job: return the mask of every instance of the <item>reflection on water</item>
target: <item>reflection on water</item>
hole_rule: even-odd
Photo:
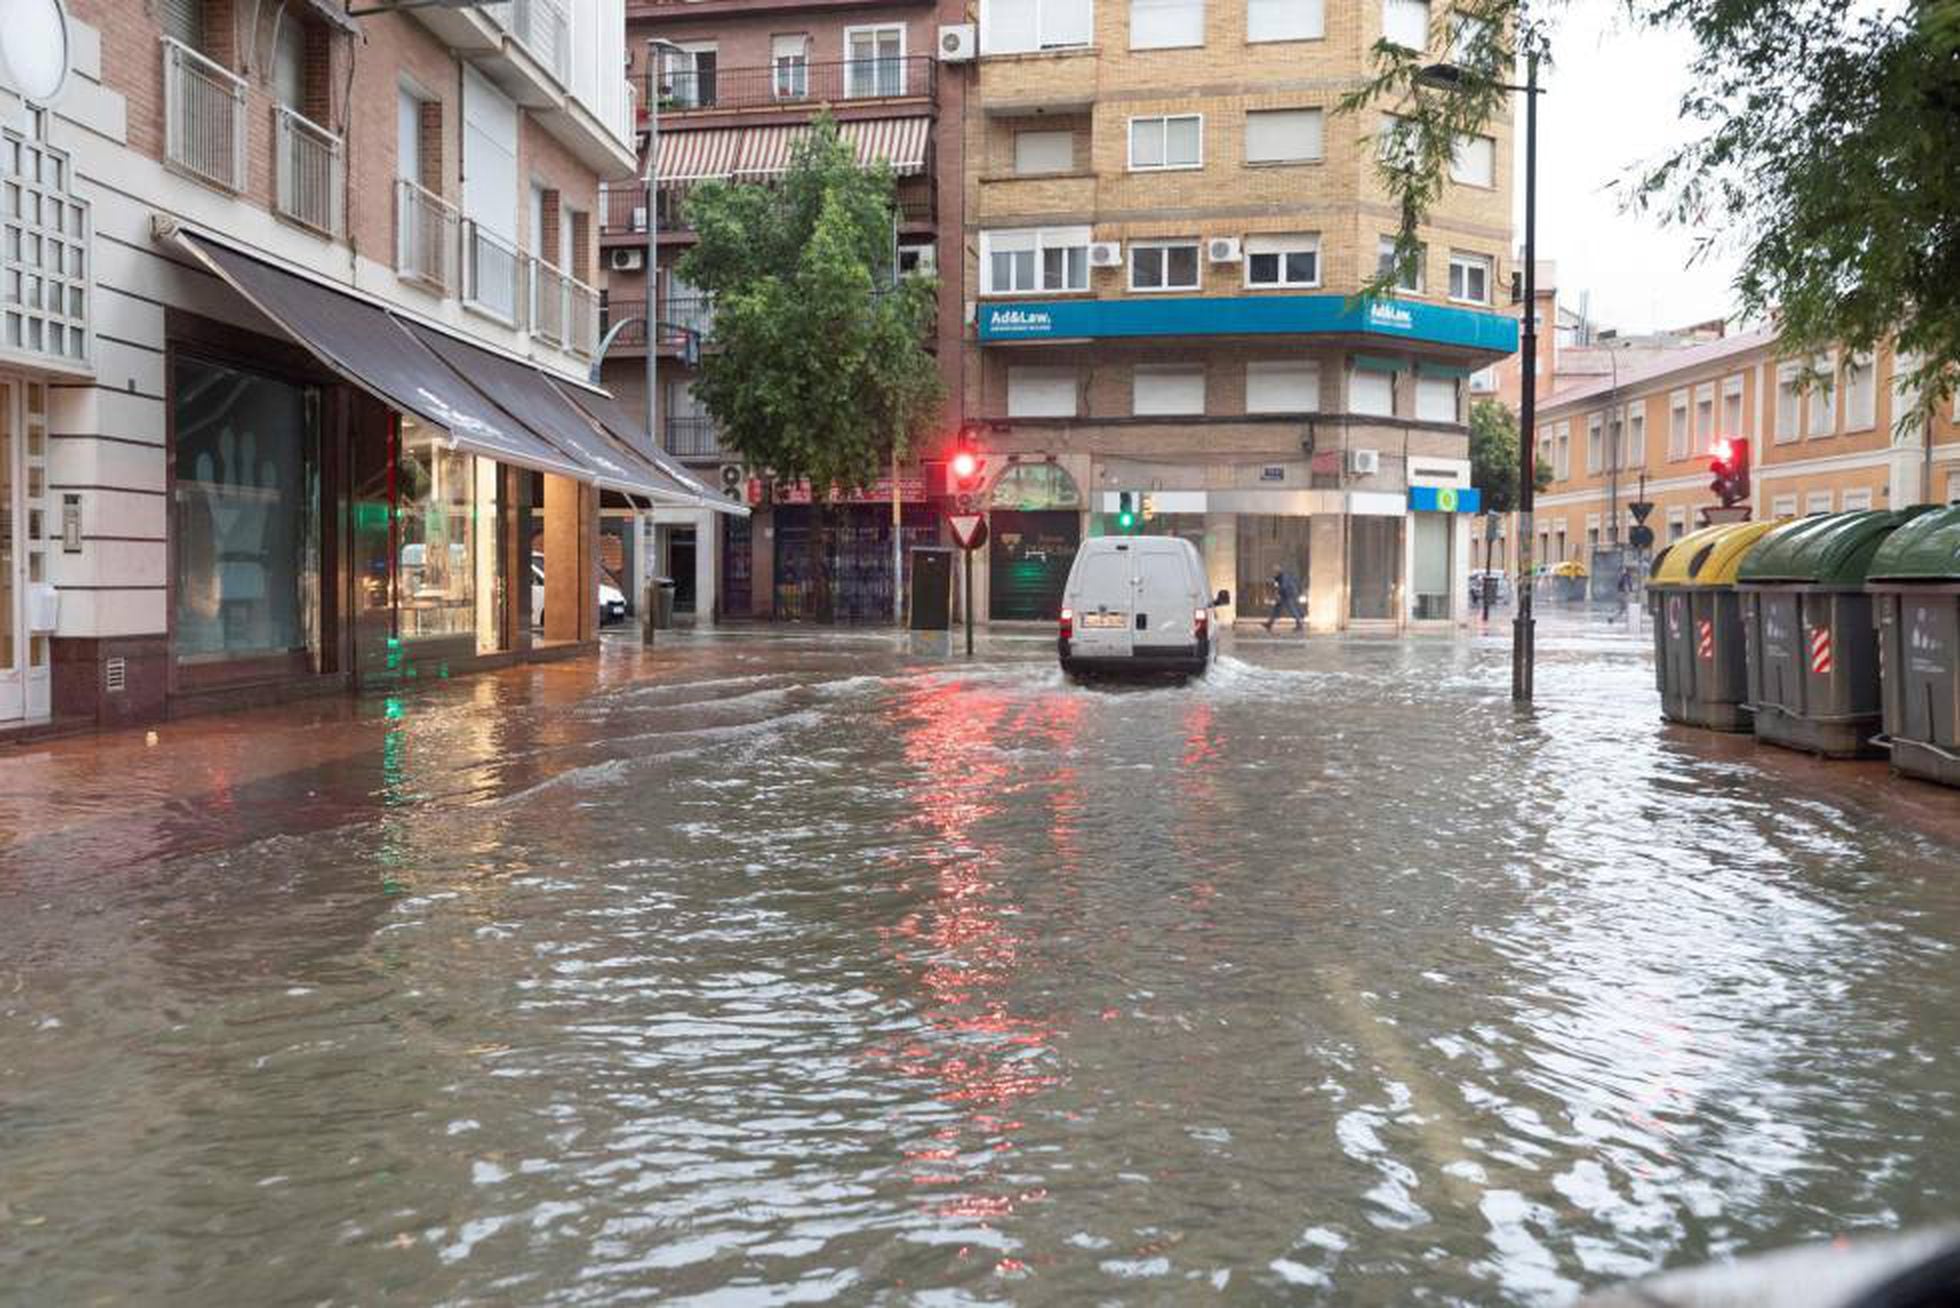
[[[1633,642],[1547,639],[1538,714],[1514,717],[1501,645],[1315,642],[1228,657],[1204,685],[1107,691],[1067,687],[1035,644],[965,668],[903,660],[881,639],[737,637],[479,679],[412,699],[301,707],[5,756],[0,770],[0,1302],[1267,1301],[1542,1303],[1659,1266],[1952,1214],[1959,1182],[1959,822],[1951,795],[1661,727],[1652,716],[1650,668]]]

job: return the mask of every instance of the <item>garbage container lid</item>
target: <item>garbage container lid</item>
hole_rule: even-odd
[[[1742,584],[1812,584],[1862,589],[1871,560],[1889,536],[1901,526],[1931,506],[1916,506],[1899,510],[1861,510],[1810,516],[1797,520],[1788,530],[1776,532],[1762,540],[1742,561],[1737,577]]]
[[[1892,533],[1878,549],[1866,571],[1868,580],[1960,581],[1960,503],[1941,508],[1930,506]]]
[[[1656,558],[1650,574],[1654,585],[1713,586],[1734,584],[1739,562],[1765,533],[1790,526],[1799,520],[1785,518],[1766,521],[1719,524],[1690,533],[1672,544]]]

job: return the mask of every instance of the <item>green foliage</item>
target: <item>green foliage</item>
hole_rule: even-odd
[[[1744,255],[1735,288],[1747,316],[1774,316],[1792,353],[1841,344],[1862,352],[1889,338],[1913,361],[1922,414],[1941,403],[1954,388],[1960,356],[1960,0],[1917,0],[1903,5],[1855,5],[1846,0],[1626,0],[1634,22],[1688,31],[1698,43],[1681,115],[1699,134],[1628,186],[1628,202],[1739,243]],[[1432,88],[1417,78],[1426,56],[1381,41],[1369,77],[1339,105],[1349,115],[1393,113],[1403,124],[1378,155],[1377,174],[1403,216],[1397,256],[1413,257],[1418,232],[1441,194],[1454,140],[1509,112],[1513,93],[1501,84],[1525,58],[1549,59],[1552,33],[1516,0],[1467,0],[1440,20],[1430,48],[1447,50],[1457,16],[1469,14],[1480,23],[1458,60],[1466,72],[1456,89]],[[1383,275],[1362,294],[1389,294],[1393,281]],[[1523,151],[1520,104],[1516,148]]]
[[[1472,405],[1469,424],[1472,483],[1481,493],[1483,511],[1493,513],[1508,513],[1518,509],[1519,463],[1520,453],[1516,418],[1508,407],[1496,400],[1482,398]],[[1552,468],[1542,460],[1534,464],[1535,489],[1542,492],[1552,481]]]
[[[788,172],[777,183],[705,182],[690,197],[687,210],[699,242],[678,264],[679,275],[713,297],[715,312],[694,389],[715,419],[721,439],[749,463],[782,479],[842,490],[864,487],[929,431],[943,400],[943,382],[925,342],[936,308],[934,285],[927,279],[897,276],[893,243],[893,182],[889,169],[862,170],[826,115],[796,147]]]

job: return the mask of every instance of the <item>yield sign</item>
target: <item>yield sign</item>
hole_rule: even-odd
[[[947,517],[949,525],[956,541],[963,550],[971,551],[980,547],[986,541],[986,529],[984,517],[979,514],[952,514]]]
[[[1649,501],[1634,501],[1629,503],[1628,510],[1636,523],[1644,523],[1653,511],[1655,504]]]

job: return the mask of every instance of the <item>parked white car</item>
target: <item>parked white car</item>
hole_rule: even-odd
[[[1073,678],[1099,673],[1205,675],[1215,655],[1216,608],[1230,603],[1229,592],[1209,593],[1203,561],[1196,547],[1182,538],[1156,536],[1109,536],[1087,539],[1078,550],[1063,592],[1058,648],[1062,670]]]
[[[600,626],[623,621],[627,616],[626,598],[620,589],[601,578],[598,588],[598,610]],[[532,579],[530,607],[530,620],[533,627],[542,627],[545,599],[545,576],[544,559],[541,554],[532,554]]]

